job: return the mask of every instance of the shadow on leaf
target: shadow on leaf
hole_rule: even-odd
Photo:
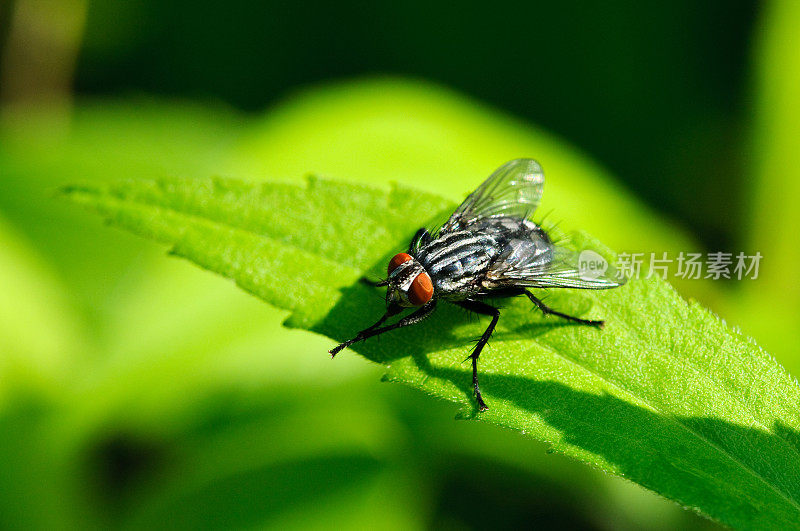
[[[522,410],[561,433],[560,440],[552,441],[558,450],[616,471],[620,475],[690,507],[712,507],[728,504],[728,510],[715,516],[728,525],[737,526],[793,527],[800,516],[800,433],[780,423],[764,428],[743,426],[712,417],[685,417],[662,414],[647,405],[621,399],[608,393],[598,394],[576,390],[560,382],[481,372],[481,386],[489,405],[511,404],[511,410]],[[465,358],[472,343],[488,323],[488,318],[476,319],[452,304],[440,303],[434,315],[425,322],[354,345],[353,349],[368,359],[384,365],[409,355],[425,377],[447,381],[464,394],[464,402],[473,406],[471,417],[480,417],[475,410],[469,366],[465,363],[464,370],[431,365],[427,354],[444,350],[463,349]],[[348,339],[378,319],[384,312],[383,291],[357,283],[343,290],[343,296],[329,313],[313,330],[338,340]],[[493,341],[534,339],[564,326],[576,326],[546,317],[523,299],[497,301],[504,307]],[[581,316],[591,309],[592,300],[572,292],[553,294],[549,304]]]
[[[800,433],[777,421],[768,430],[739,425],[713,417],[689,417],[665,415],[606,393],[595,394],[574,389],[555,381],[539,381],[507,375],[482,374],[482,389],[487,400],[504,401],[524,410],[560,432],[559,440],[551,441],[560,452],[594,461],[586,452],[600,457],[606,464],[596,463],[603,468],[610,466],[621,476],[651,489],[688,507],[707,507],[727,502],[729,509],[725,515],[711,515],[732,526],[785,529],[797,527],[800,504]],[[433,376],[447,380],[471,397],[469,372],[447,369],[433,370],[423,362],[419,367]]]
[[[356,344],[350,348],[372,361],[383,364],[411,355],[416,360],[428,352],[463,347],[464,355],[468,355],[473,342],[483,331],[490,321],[487,316],[479,316],[447,302],[440,301],[432,316],[422,323],[389,332]],[[357,282],[342,290],[342,296],[326,316],[310,329],[315,332],[342,341],[349,339],[378,320],[385,312],[385,288],[375,288]],[[491,341],[494,342],[534,338],[549,331],[566,326],[581,326],[552,316],[545,316],[524,297],[499,299],[489,299],[489,303],[501,309],[501,317]],[[591,307],[592,302],[588,298],[570,295],[572,299],[559,295],[554,296],[558,308],[577,316],[585,315]],[[380,267],[376,265],[368,270],[374,274],[369,278],[378,278],[374,273]],[[377,264],[387,264],[392,255],[388,255]]]

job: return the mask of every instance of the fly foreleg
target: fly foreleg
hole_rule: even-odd
[[[372,287],[378,287],[387,286],[389,282],[389,280],[388,279],[380,281],[373,281],[366,277],[361,277],[360,280],[362,283]]]
[[[473,385],[477,403],[480,411],[484,411],[488,408],[482,398],[479,386],[477,368],[477,361],[483,348],[486,344],[491,336],[499,320],[500,314],[499,309],[480,301],[468,300],[455,302],[455,304],[470,311],[484,315],[492,316],[492,320],[476,344],[470,356],[472,361],[473,377]]]
[[[409,255],[416,247],[427,245],[431,240],[431,235],[427,229],[423,227],[418,230],[415,235],[412,239],[409,248]]]
[[[588,320],[572,316],[556,311],[544,304],[541,300],[536,297],[528,290],[524,290],[524,294],[546,315],[554,315],[573,322],[586,325],[595,326],[601,329],[604,325],[604,321],[600,320]]]
[[[384,326],[379,326],[389,317],[394,314],[388,312],[377,322],[371,326],[359,332],[355,337],[340,344],[329,351],[333,358],[341,350],[355,343],[384,333],[395,329],[413,325],[423,320],[429,316],[435,308],[436,305],[435,298],[411,314],[390,325]]]

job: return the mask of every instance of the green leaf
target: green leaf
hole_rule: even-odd
[[[655,279],[633,280],[620,289],[598,292],[555,290],[547,293],[549,305],[573,314],[606,320],[605,330],[574,326],[541,315],[524,299],[505,301],[500,325],[480,360],[482,387],[490,411],[475,413],[469,366],[463,363],[470,343],[487,324],[445,304],[425,323],[356,345],[355,351],[387,367],[387,378],[464,405],[462,415],[508,427],[552,444],[554,450],[631,480],[733,527],[788,528],[800,522],[800,387],[768,354],[695,303],[687,303],[665,282]],[[290,312],[285,324],[343,341],[376,320],[383,310],[382,294],[357,282],[365,272],[378,277],[392,254],[403,248],[417,227],[451,209],[455,205],[435,196],[395,186],[391,191],[313,179],[305,187],[286,184],[247,184],[230,180],[145,181],[71,188],[65,191],[71,199],[98,212],[111,223],[170,245],[173,253],[234,280],[239,286],[269,303]],[[580,244],[600,246],[589,237],[577,235]]]

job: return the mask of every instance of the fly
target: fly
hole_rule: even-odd
[[[546,315],[553,315],[578,324],[602,328],[604,321],[583,319],[565,314],[548,307],[527,288],[607,289],[623,285],[612,267],[588,274],[580,269],[577,252],[554,243],[544,229],[530,219],[539,204],[543,193],[544,174],[540,165],[533,159],[515,159],[501,166],[465,199],[440,229],[430,231],[421,227],[413,238],[407,251],[396,254],[388,263],[388,278],[379,282],[361,279],[372,286],[387,286],[386,301],[387,311],[377,322],[329,351],[332,356],[350,345],[392,330],[416,324],[431,315],[439,301],[445,301],[475,313],[490,316],[492,320],[471,351],[473,385],[477,404],[481,411],[488,409],[481,395],[476,361],[494,331],[500,316],[500,310],[484,300],[524,295]],[[391,325],[382,326],[386,320],[408,308],[417,309]]]

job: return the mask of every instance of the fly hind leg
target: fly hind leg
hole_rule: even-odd
[[[488,408],[482,398],[479,385],[477,367],[477,362],[483,348],[487,343],[493,332],[499,319],[500,313],[498,309],[483,302],[473,300],[455,301],[456,305],[473,312],[484,315],[492,316],[491,322],[477,342],[470,356],[472,361],[473,385],[477,404],[480,411],[484,411]]]
[[[584,325],[595,326],[601,329],[604,325],[604,321],[600,320],[589,320],[571,316],[555,310],[546,305],[543,301],[534,296],[531,292],[526,289],[524,293],[531,301],[534,304],[546,315],[554,315],[569,321]]]

